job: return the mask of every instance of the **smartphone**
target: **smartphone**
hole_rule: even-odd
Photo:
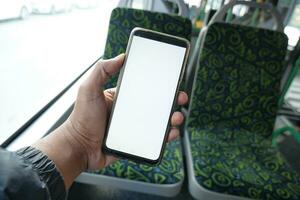
[[[179,87],[187,60],[190,47],[188,40],[170,35],[154,31],[141,28],[134,28],[131,33],[126,51],[123,67],[119,76],[116,93],[114,99],[112,110],[107,126],[103,147],[104,152],[123,158],[130,159],[139,162],[151,164],[158,164],[162,157],[164,148],[170,128],[170,118],[173,112],[173,108],[176,103],[178,87]]]

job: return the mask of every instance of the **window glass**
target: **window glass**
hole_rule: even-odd
[[[284,30],[284,31],[287,35],[289,38],[289,46],[293,46],[292,47],[296,46],[297,43],[299,39],[300,35],[300,1],[297,1],[297,2],[294,8],[287,25]]]
[[[132,3],[131,7],[137,9],[143,9],[144,7],[144,0],[132,0]]]
[[[242,17],[246,15],[249,10],[249,7],[244,5],[237,5],[233,7],[232,10],[232,14],[236,17]]]
[[[166,8],[168,11],[168,13],[177,14],[179,14],[179,10],[178,3],[175,1],[164,1],[164,4]]]
[[[206,6],[205,10],[208,11],[212,9],[217,10],[221,7],[222,0],[207,0]]]
[[[293,14],[290,20],[289,25],[297,28],[300,29],[300,1],[295,7]]]
[[[185,3],[189,4],[189,6],[200,6],[200,4],[201,0],[184,0]]]
[[[231,15],[229,17],[229,11],[227,14],[227,18],[228,16],[231,23],[236,23],[248,26],[257,27],[267,29],[275,30],[276,25],[276,21],[269,10],[260,9],[246,6],[247,5],[237,5],[233,7]]]
[[[118,0],[60,0],[48,1],[34,0],[30,1],[12,0],[1,0],[0,5],[0,88],[1,93],[0,114],[0,144],[25,123],[78,76],[98,58],[103,54],[110,14],[111,10],[117,5]]]

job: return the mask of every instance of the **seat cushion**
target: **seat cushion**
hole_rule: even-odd
[[[176,141],[171,142],[167,144],[165,149],[162,161],[159,165],[155,166],[148,165],[144,164],[140,164],[124,159],[122,159],[107,167],[102,170],[97,171],[96,173],[108,176],[143,182],[159,184],[174,184],[179,182],[183,180],[184,176],[182,153],[181,140],[177,139]]]
[[[300,176],[288,166],[276,149],[271,145],[271,138],[267,139],[260,134],[254,134],[245,130],[207,129],[200,130],[194,129],[188,129],[193,163],[193,168],[196,180],[203,188],[220,193],[229,194],[257,199],[300,199]]]

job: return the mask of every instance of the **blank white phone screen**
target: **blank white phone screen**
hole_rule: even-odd
[[[158,41],[153,40],[138,36],[133,36],[133,38],[130,49],[114,109],[106,141],[106,146],[111,149],[137,156],[153,160],[157,160],[159,157],[167,127],[169,118],[179,79],[182,66],[183,65],[186,48]]]

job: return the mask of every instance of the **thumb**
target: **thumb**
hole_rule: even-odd
[[[109,60],[100,60],[100,61],[96,63],[96,66],[94,71],[91,76],[92,81],[99,86],[103,86],[108,80],[111,76],[117,73],[121,68],[124,60],[125,54],[121,54]]]
[[[121,54],[111,59],[105,60],[101,60],[97,62],[95,67],[94,69],[84,84],[86,89],[90,90],[90,92],[94,92],[98,93],[100,88],[107,82],[110,77],[118,72],[121,68],[123,64],[125,56],[125,54]]]

